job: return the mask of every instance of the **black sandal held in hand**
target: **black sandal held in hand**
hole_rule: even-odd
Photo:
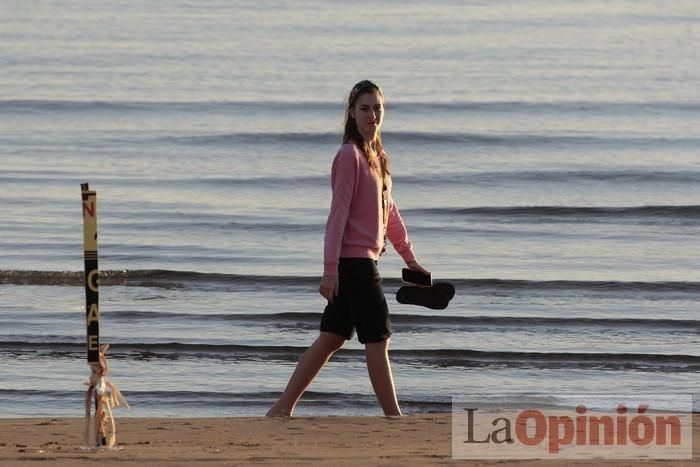
[[[446,309],[450,301],[455,295],[455,289],[453,285],[448,283],[436,283],[429,287],[409,286],[403,286],[397,291],[396,296],[397,301],[402,304],[408,304],[417,305],[433,309]]]

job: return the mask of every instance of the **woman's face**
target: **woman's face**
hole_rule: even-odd
[[[374,139],[383,121],[384,110],[382,97],[375,92],[359,95],[350,115],[356,120],[359,132],[362,134],[364,139],[368,141]]]

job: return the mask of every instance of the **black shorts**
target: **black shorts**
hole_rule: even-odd
[[[377,262],[370,258],[340,258],[338,270],[339,274],[339,292],[332,304],[328,304],[325,309],[321,321],[320,330],[337,334],[350,340],[356,327],[359,341],[364,344],[369,343],[381,342],[389,338],[392,334],[388,307],[382,287],[382,281],[377,268]]]

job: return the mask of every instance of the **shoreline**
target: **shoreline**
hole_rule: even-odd
[[[280,418],[251,417],[207,418],[117,418],[117,450],[90,451],[82,449],[83,418],[0,418],[0,462],[3,466],[26,465],[64,466],[87,465],[98,461],[104,465],[147,465],[151,467],[170,465],[202,466],[209,465],[348,465],[394,465],[409,466],[432,465],[459,465],[482,466],[516,462],[522,466],[549,465],[590,465],[592,459],[472,460],[453,460],[451,449],[452,422],[450,413],[411,415],[398,418],[377,416],[327,416]],[[631,465],[697,465],[700,442],[700,414],[693,414],[693,459],[678,461],[627,459],[595,459],[596,464],[622,466]]]

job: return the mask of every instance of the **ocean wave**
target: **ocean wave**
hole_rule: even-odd
[[[388,131],[381,133],[388,144],[428,145],[435,146],[440,144],[474,146],[529,147],[564,146],[580,145],[593,146],[638,147],[690,147],[695,148],[700,145],[700,138],[680,138],[625,136],[611,136],[605,137],[597,136],[518,134],[483,134],[463,132],[442,132],[438,133],[413,131],[397,132]],[[112,141],[119,143],[140,142],[203,146],[230,146],[234,144],[274,144],[287,145],[291,143],[329,145],[341,143],[338,132],[241,132],[216,134],[165,136],[149,138],[145,141],[140,137],[120,139]]]
[[[574,317],[570,318],[527,316],[456,316],[434,314],[429,315],[392,313],[391,320],[393,325],[406,331],[432,331],[437,328],[455,330],[472,327],[477,328],[485,327],[494,328],[555,328],[559,329],[574,328],[598,328],[664,330],[700,335],[700,320],[651,318],[594,318]],[[177,320],[177,322],[192,321],[213,322],[223,322],[239,324],[254,324],[279,327],[305,327],[311,329],[317,328],[321,316],[319,312],[244,313],[193,313],[129,310],[117,310],[113,311],[103,311],[101,316],[113,322],[127,322],[127,323]],[[75,313],[60,312],[32,313],[33,319],[67,320],[75,317]]]
[[[149,142],[159,143],[204,146],[215,146],[219,145],[228,146],[236,144],[317,144],[330,145],[343,143],[341,136],[336,132],[260,132],[244,133],[231,133],[200,135],[168,136],[158,137]]]
[[[219,405],[224,412],[236,407],[260,407],[261,414],[278,399],[280,393],[271,391],[237,392],[198,391],[194,390],[159,390],[155,388],[146,391],[132,390],[122,386],[121,388],[132,407],[151,408],[175,404],[179,407],[210,409]],[[303,405],[307,407],[338,406],[358,408],[366,408],[377,407],[376,395],[368,393],[308,390],[302,396]],[[0,389],[0,398],[7,403],[24,404],[34,400],[50,400],[54,403],[75,401],[84,397],[84,389],[67,390],[45,389]],[[432,394],[400,394],[399,402],[404,410],[408,408],[410,412],[450,412],[452,401],[450,397],[437,397]],[[501,404],[508,402],[501,400]]]
[[[264,391],[246,392],[226,392],[185,390],[175,391],[149,389],[148,391],[128,390],[129,400],[133,397],[137,399],[154,396],[162,400],[173,401],[177,400],[206,398],[209,402],[214,401],[227,401],[235,399],[245,399],[251,401],[266,401],[279,398],[279,392]],[[76,394],[83,394],[85,389],[65,390],[35,389],[6,389],[0,388],[0,397],[34,396],[49,395],[58,398],[74,398]],[[372,396],[368,394],[315,391],[305,391],[306,397],[323,400],[335,400],[339,398]]]
[[[686,170],[658,170],[620,169],[618,170],[537,170],[482,172],[427,173],[412,175],[400,175],[393,177],[394,182],[403,186],[413,184],[425,187],[438,187],[448,185],[490,186],[497,185],[553,183],[565,184],[598,182],[602,183],[638,185],[642,183],[653,184],[700,184],[700,171]],[[122,186],[142,186],[146,178],[149,185],[172,187],[173,185],[215,187],[255,187],[263,189],[275,188],[314,187],[330,187],[330,176],[324,175],[267,176],[259,175],[244,177],[159,178],[135,176],[127,177],[97,176],[92,180],[99,183],[118,184]],[[37,183],[55,185],[62,185],[75,179],[75,173],[38,170],[31,172],[5,171],[0,175],[0,182],[16,184]]]
[[[417,214],[422,214],[446,216],[451,216],[459,215],[464,216],[497,217],[505,219],[532,218],[564,218],[571,221],[578,220],[636,218],[691,219],[695,220],[700,219],[700,205],[658,205],[656,206],[600,207],[580,206],[513,206],[491,207],[474,207],[422,208],[401,210]]]
[[[213,285],[217,284],[245,286],[262,286],[266,285],[279,287],[307,285],[317,285],[319,278],[308,276],[266,276],[208,273],[203,273],[192,271],[183,271],[155,269],[151,270],[103,270],[99,272],[101,286],[115,285],[122,286],[144,286],[149,287],[206,284]],[[84,272],[78,271],[0,270],[0,284],[27,285],[66,285],[75,286],[84,285]]]
[[[542,183],[602,182],[635,184],[644,183],[700,183],[700,171],[686,170],[655,170],[622,169],[601,171],[587,170],[559,170],[537,171],[533,170],[490,172],[456,172],[399,176],[393,177],[394,182],[400,184],[416,184],[434,186],[449,184],[470,185],[505,183]],[[163,180],[169,184],[197,184],[217,186],[289,186],[330,186],[330,179],[328,175],[303,175],[283,177],[275,176],[231,177],[218,177],[193,179]],[[128,183],[129,179],[118,181]]]
[[[401,185],[414,184],[423,186],[460,185],[484,185],[526,183],[584,183],[593,182],[638,184],[643,183],[677,184],[700,183],[700,171],[688,170],[659,170],[619,169],[617,170],[538,170],[483,172],[457,172],[408,175],[399,175],[392,178],[394,182]],[[287,187],[330,186],[330,178],[326,174],[313,176],[304,175],[283,177],[273,176],[238,177],[218,177],[194,179],[162,180],[166,184],[196,184],[216,186],[261,186]],[[122,183],[130,183],[129,179],[118,181]],[[142,183],[137,178],[136,183]]]
[[[100,271],[100,285],[105,286],[181,287],[212,286],[221,285],[231,287],[255,287],[280,289],[288,287],[317,287],[320,277],[316,276],[302,276],[248,275],[153,269],[147,270],[108,270]],[[568,280],[542,281],[502,279],[483,279],[443,278],[435,282],[448,281],[456,287],[458,294],[462,291],[481,292],[485,291],[530,290],[535,291],[576,290],[602,292],[628,292],[669,293],[676,292],[692,294],[700,294],[700,282],[667,281],[651,282],[596,281],[572,281]],[[19,285],[84,286],[84,272],[78,271],[4,270],[0,270],[0,284]],[[391,287],[399,287],[403,284],[399,278],[384,278],[384,285]]]
[[[301,112],[342,112],[344,103],[336,101],[136,101],[114,100],[68,100],[46,99],[0,99],[0,113],[57,112],[67,113],[74,112],[106,112],[129,113],[164,112],[185,113],[199,113],[245,111],[272,112],[288,111]],[[390,101],[386,102],[389,110],[403,112],[436,112],[459,113],[465,112],[547,114],[558,115],[562,113],[613,115],[636,115],[648,113],[694,113],[700,111],[700,102],[672,101],[625,102],[615,101],[554,101],[544,102],[522,101],[460,101],[442,102]]]
[[[700,356],[667,354],[583,352],[538,352],[480,351],[468,349],[393,349],[390,354],[394,363],[424,366],[452,367],[543,368],[555,369],[568,368],[579,368],[605,370],[626,370],[676,372],[700,372]],[[140,360],[162,360],[205,359],[247,361],[296,361],[307,348],[296,346],[281,346],[160,342],[110,342],[110,357],[117,359]],[[85,342],[54,341],[44,340],[36,342],[23,341],[0,341],[0,353],[21,355],[26,358],[31,355],[55,358],[78,358],[85,355]],[[336,361],[353,361],[364,356],[364,349],[341,349],[333,356]]]
[[[148,113],[185,113],[248,112],[252,111],[263,112],[278,112],[282,111],[301,112],[342,112],[344,104],[337,102],[323,101],[176,101],[79,100],[33,99],[8,99],[0,101],[0,113],[40,113],[48,112],[63,113],[84,112],[107,113],[127,113],[131,114]]]
[[[669,184],[700,183],[700,171],[686,170],[659,170],[620,169],[616,170],[534,170],[460,173],[460,172],[428,174],[395,177],[393,181],[403,184],[417,184],[435,186],[451,184],[487,185],[521,183],[577,183],[600,182],[620,184],[660,183]]]

